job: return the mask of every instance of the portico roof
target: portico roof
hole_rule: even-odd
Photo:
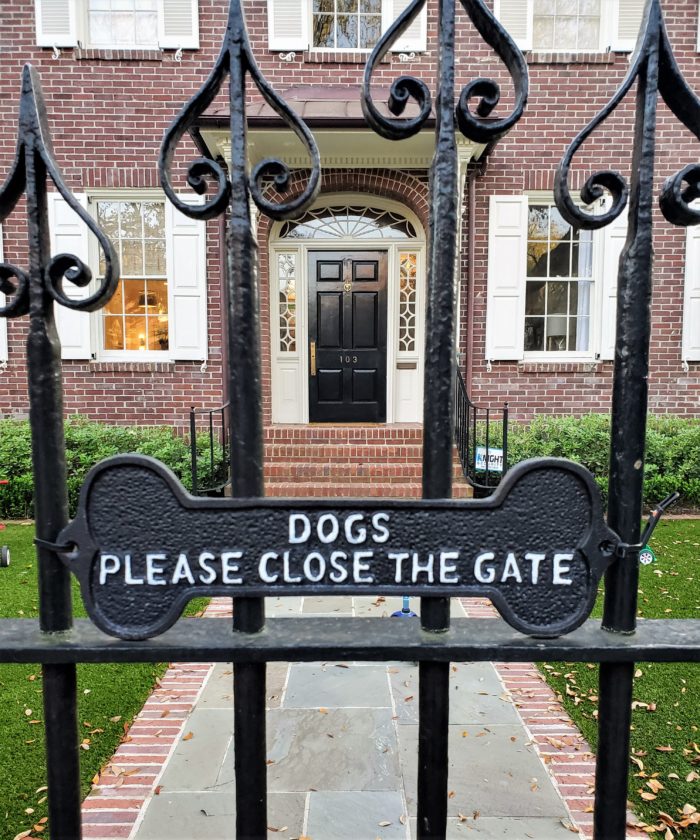
[[[434,151],[434,118],[431,113],[422,131],[410,138],[397,142],[380,137],[366,125],[360,103],[360,87],[343,85],[296,85],[280,92],[282,97],[313,131],[320,150],[322,165],[334,167],[428,168]],[[249,158],[251,165],[270,157],[280,158],[293,168],[303,168],[309,165],[308,154],[301,143],[267,102],[259,98],[247,105]],[[204,153],[229,161],[229,106],[217,102],[199,120],[191,134]],[[486,145],[470,142],[457,133],[458,150],[462,162],[480,158]],[[381,113],[390,115],[386,105],[390,88],[375,86],[372,91],[374,101]],[[418,107],[411,103],[402,116],[415,116]]]

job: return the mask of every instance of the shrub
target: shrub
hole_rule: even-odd
[[[161,461],[174,472],[187,488],[191,488],[191,458],[188,440],[178,436],[168,427],[145,427],[109,426],[74,416],[65,421],[67,482],[70,514],[75,512],[80,488],[89,469],[100,460],[115,454],[134,452],[151,456]],[[31,518],[33,514],[33,487],[30,428],[27,421],[0,420],[0,478],[8,478],[10,483],[0,487],[0,518]],[[205,487],[211,477],[208,436],[202,435],[197,438],[199,483]],[[215,447],[215,462],[221,459],[221,447]]]
[[[608,415],[591,414],[581,417],[538,417],[529,424],[512,423],[509,427],[508,463],[512,465],[528,458],[548,455],[568,458],[583,465],[591,471],[606,501],[609,469],[610,419]],[[644,502],[647,507],[652,507],[666,496],[677,490],[682,494],[676,509],[700,509],[700,420],[666,415],[650,415],[648,419],[646,456],[644,478]]]

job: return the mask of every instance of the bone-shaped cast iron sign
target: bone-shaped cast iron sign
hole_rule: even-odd
[[[560,459],[537,459],[514,466],[494,495],[483,500],[374,500],[211,499],[191,497],[168,469],[154,459],[135,454],[106,459],[93,469],[83,484],[77,517],[60,535],[60,544],[75,546],[61,557],[79,579],[85,606],[92,620],[105,632],[124,639],[144,639],[161,633],[176,621],[187,601],[196,596],[254,596],[380,594],[455,596],[488,596],[511,626],[533,636],[552,637],[574,630],[591,612],[600,578],[613,557],[620,539],[604,524],[599,493],[591,475],[581,466]]]

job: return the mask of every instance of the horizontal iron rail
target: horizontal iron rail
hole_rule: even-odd
[[[231,662],[354,660],[361,661],[483,661],[520,662],[543,661],[609,662],[700,662],[700,620],[686,619],[640,620],[635,633],[627,635],[606,632],[597,620],[589,620],[574,632],[556,639],[543,640],[523,636],[499,619],[453,618],[449,629],[438,634],[423,630],[418,622],[390,621],[383,618],[297,617],[269,619],[260,633],[233,632],[228,622],[218,619],[184,619],[162,635],[147,641],[122,641],[102,633],[87,619],[76,620],[72,629],[61,633],[41,633],[38,622],[28,619],[6,619],[0,622],[0,663],[152,662],[165,661]]]

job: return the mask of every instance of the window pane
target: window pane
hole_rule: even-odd
[[[544,282],[526,282],[526,307],[525,311],[527,315],[545,315],[545,292],[546,286]]]
[[[582,15],[587,15],[597,17],[599,18],[600,14],[600,0],[579,0],[579,13]]]
[[[327,13],[334,14],[334,0],[314,0],[313,7],[313,13]]]
[[[148,318],[148,350],[165,351],[169,349],[168,318],[167,314],[156,318]]]
[[[335,45],[334,32],[334,17],[331,15],[314,15],[314,24],[313,43],[315,47],[322,47],[333,48]]]
[[[543,14],[544,15],[554,15],[556,8],[556,0],[534,0],[534,14],[537,15]]]
[[[105,316],[104,321],[104,345],[106,350],[124,350],[124,342],[123,321],[123,317]]]
[[[568,309],[568,288],[569,284],[565,282],[551,282],[547,284],[547,315],[560,314],[566,315]]]
[[[366,13],[381,14],[381,0],[360,0],[360,11]]]
[[[124,294],[124,313],[145,313],[146,306],[145,291],[145,284],[143,280],[123,280]]]
[[[372,48],[377,42],[381,34],[381,16],[362,16],[360,20],[360,47],[365,48]]]
[[[114,313],[119,314],[123,312],[123,281],[119,280],[117,289],[109,302],[105,305],[104,310],[107,313]]]
[[[166,275],[165,248],[165,244],[164,240],[152,241],[147,241],[144,243],[145,247],[145,273],[148,275]]]
[[[158,23],[157,14],[153,13],[148,13],[139,15],[136,21],[136,43],[141,46],[154,45],[158,43]]]
[[[578,0],[556,0],[556,15],[572,16],[576,16],[578,9]]]
[[[141,241],[129,240],[122,240],[121,265],[121,270],[122,276],[143,276],[144,271],[143,256],[143,244]]]
[[[546,318],[547,338],[547,350],[555,352],[567,351],[568,319],[564,316],[555,316]]]
[[[358,13],[358,0],[337,0],[337,11],[339,14],[352,13]]]
[[[575,319],[570,319],[569,336],[569,350],[581,352],[586,352],[589,350],[590,334],[590,318],[586,317]]]
[[[337,48],[354,48],[358,47],[358,19],[356,15],[338,15],[337,20]]]
[[[539,318],[527,317],[525,320],[525,338],[524,347],[525,351],[540,351],[544,350],[544,318]]]
[[[598,49],[600,40],[600,22],[599,18],[581,18],[579,21],[577,49],[582,50],[594,50]]]
[[[550,50],[554,49],[554,18],[550,17],[535,17],[534,21],[533,38],[533,45],[535,49],[544,50]]]
[[[126,346],[126,350],[137,351],[145,351],[147,348],[147,326],[145,316],[132,316],[130,315],[125,317]]]
[[[140,204],[136,202],[121,202],[119,207],[120,215],[120,236],[130,238],[140,238],[142,235],[142,226]]]
[[[571,264],[571,243],[566,241],[555,244],[553,243],[553,249],[550,253],[550,261],[549,276],[554,277],[566,277],[570,276]]]

